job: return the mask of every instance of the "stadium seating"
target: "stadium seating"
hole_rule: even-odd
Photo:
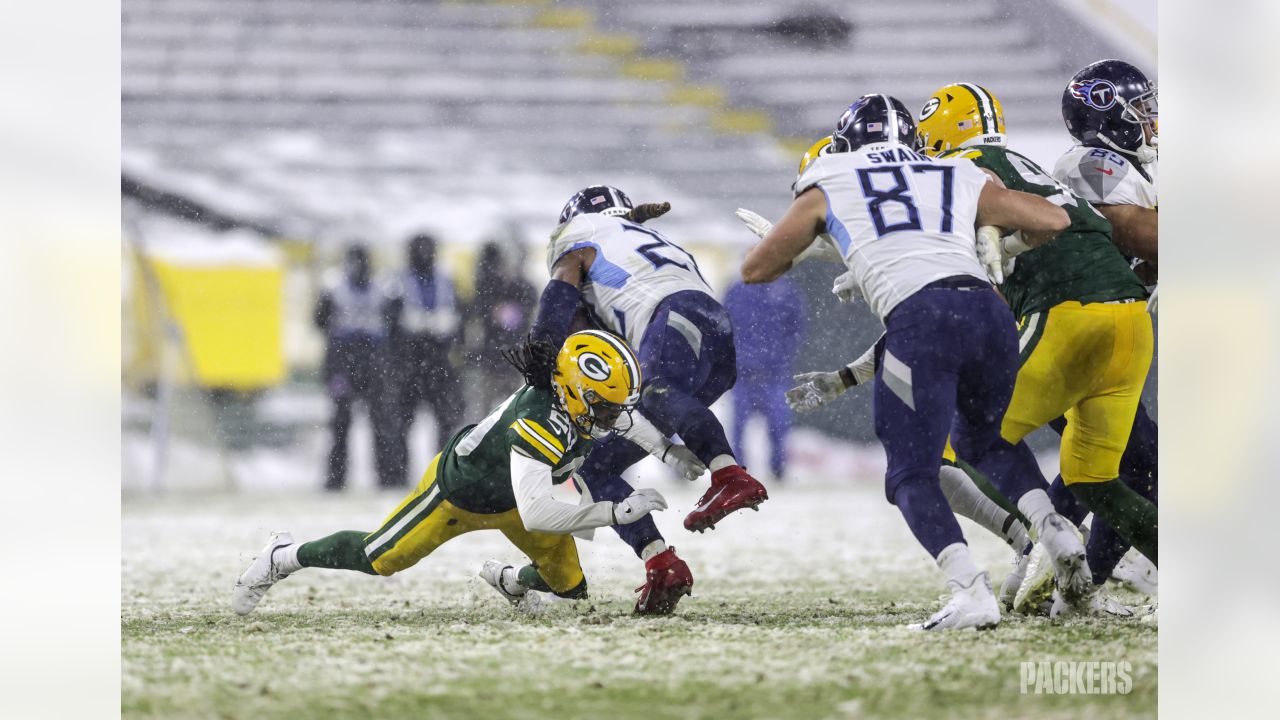
[[[998,0],[835,3],[825,11],[777,0],[637,3],[608,0],[574,3],[317,0],[123,0],[122,103],[125,171],[147,182],[200,193],[202,201],[297,234],[319,236],[327,226],[360,215],[392,234],[413,223],[482,225],[512,220],[544,232],[565,196],[581,185],[604,181],[626,186],[639,199],[681,198],[667,226],[710,242],[747,242],[729,214],[739,204],[775,215],[785,207],[798,148],[826,131],[852,96],[871,90],[893,91],[913,106],[939,83],[934,69],[991,83],[1025,127],[1057,123],[1055,99],[1065,60],[1031,26]],[[814,12],[834,19],[835,31],[816,39],[805,34]],[[945,33],[931,28],[942,17],[952,25]],[[618,168],[618,176],[601,177],[600,167]],[[967,38],[982,38],[979,52]]]

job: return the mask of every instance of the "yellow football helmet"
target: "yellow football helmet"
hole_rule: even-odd
[[[1006,146],[1005,123],[1001,103],[983,87],[970,83],[957,83],[940,88],[927,100],[920,113],[917,124],[917,145],[921,152],[934,157],[954,148],[976,145]]]
[[[800,178],[812,162],[822,155],[830,154],[832,140],[831,136],[824,136],[809,147],[802,157],[798,168],[796,180],[793,182],[792,187],[793,193],[798,185]]]
[[[579,431],[598,438],[629,429],[631,413],[638,404],[642,379],[639,362],[624,340],[606,332],[595,330],[586,330],[570,334],[558,353],[552,378],[552,386],[559,402]],[[624,413],[627,417],[627,424],[619,424]]]

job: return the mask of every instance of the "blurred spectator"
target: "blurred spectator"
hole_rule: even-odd
[[[519,273],[523,247],[518,244],[518,238],[511,238],[513,244],[505,248],[494,241],[487,242],[481,249],[476,268],[475,295],[468,316],[474,322],[468,333],[468,350],[477,372],[474,395],[479,401],[480,412],[486,412],[519,386],[519,378],[512,374],[501,352],[522,342],[528,331],[537,302],[535,287]]]
[[[388,315],[390,306],[386,289],[374,283],[367,248],[356,243],[347,249],[341,275],[330,280],[321,294],[315,310],[315,323],[327,336],[323,375],[327,390],[333,401],[333,414],[331,420],[332,439],[325,490],[336,491],[345,488],[348,462],[348,436],[355,400],[363,400],[369,412],[374,434],[376,468],[380,484],[387,487],[404,481],[396,469],[392,445],[395,423],[387,403]]]
[[[394,365],[395,388],[393,405],[396,416],[396,433],[393,447],[402,483],[407,475],[409,457],[407,439],[419,405],[429,405],[435,421],[435,437],[431,445],[433,453],[442,449],[442,442],[456,430],[464,410],[464,393],[459,380],[453,355],[461,335],[461,322],[455,290],[451,281],[436,265],[437,241],[430,234],[418,234],[410,239],[408,245],[408,267],[401,276],[393,306],[392,356]]]
[[[790,387],[792,363],[798,352],[805,332],[807,313],[801,293],[788,279],[782,278],[769,284],[747,285],[739,281],[730,288],[724,304],[733,320],[738,372],[733,394],[734,421],[731,440],[735,454],[741,460],[748,458],[742,443],[745,426],[756,413],[762,414],[767,422],[770,445],[770,469],[775,479],[782,479],[785,469],[785,446],[792,422],[791,412],[785,401],[785,391]]]

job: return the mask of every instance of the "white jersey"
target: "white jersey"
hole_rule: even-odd
[[[1105,148],[1075,146],[1061,157],[1054,166],[1053,177],[1067,186],[1074,192],[1095,205],[1136,205],[1148,208],[1157,208],[1158,201],[1153,164],[1139,168],[1133,161],[1119,153]]]
[[[677,292],[692,290],[711,295],[711,290],[703,278],[692,255],[668,240],[657,231],[621,218],[596,214],[581,214],[557,228],[551,238],[547,261],[548,271],[568,252],[588,247],[595,248],[596,256],[581,287],[582,294],[598,321],[613,333],[622,337],[634,348],[638,348],[656,307],[664,299]]]
[[[882,321],[901,302],[933,281],[957,275],[971,276],[986,281],[986,273],[976,257],[975,221],[979,194],[989,177],[968,159],[935,159],[915,152],[900,144],[877,143],[852,152],[819,156],[797,181],[797,193],[817,185],[826,196],[828,210],[826,224],[869,307]]]

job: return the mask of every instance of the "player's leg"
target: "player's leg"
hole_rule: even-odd
[[[571,535],[544,534],[527,531],[516,513],[504,513],[499,527],[507,538],[531,560],[530,564],[519,569],[511,568],[512,573],[503,572],[503,584],[507,590],[521,596],[530,590],[553,594],[559,597],[569,599],[584,599],[587,595],[587,584],[580,563],[574,539]],[[516,580],[514,584],[510,582],[511,576]]]
[[[1119,479],[1120,462],[1128,443],[1140,402],[1140,394],[1150,363],[1154,341],[1149,318],[1138,303],[1102,306],[1093,312],[1106,312],[1113,320],[1114,335],[1113,346],[1096,392],[1079,403],[1067,413],[1067,425],[1063,435],[1062,474],[1065,484],[1085,505],[1154,563],[1158,565],[1158,512],[1155,505]]]
[[[732,323],[723,307],[711,297],[699,292],[682,292],[664,301],[650,323],[638,353],[646,378],[642,402],[645,414],[663,429],[677,432],[689,449],[711,469],[711,486],[684,520],[685,529],[699,532],[709,529],[729,514],[748,507],[755,508],[769,497],[764,486],[742,468],[731,449],[722,427],[709,406],[736,383],[736,354],[733,343]]]
[[[1140,404],[1120,468],[1122,482],[1153,504],[1158,506],[1158,466],[1157,461],[1158,429],[1144,407]],[[1095,584],[1102,585],[1115,571],[1131,545],[1106,522],[1097,517],[1093,523],[1086,547]],[[1148,582],[1150,578],[1144,578],[1141,582]]]
[[[687,565],[675,553],[675,548],[668,548],[651,515],[628,525],[611,526],[646,564],[646,581],[638,590],[637,613],[667,614],[673,610],[681,597],[689,593],[693,583],[693,577]],[[621,437],[612,437],[597,443],[578,472],[579,490],[595,501],[621,501],[633,492],[634,488],[622,478],[620,473],[648,454],[642,449]]]
[[[924,290],[900,304],[888,317],[884,360],[874,380],[873,403],[876,435],[887,452],[886,499],[897,507],[913,534],[939,566],[953,592],[952,600],[921,627],[928,629],[993,625],[999,622],[999,610],[984,573],[979,571],[971,556],[964,537],[939,484],[939,470],[949,427],[957,405],[958,367],[963,360],[956,336],[969,324],[981,324],[983,318],[972,314],[973,308],[965,307],[958,291]],[[946,319],[955,312],[955,330]]]
[[[276,533],[239,579],[233,592],[232,606],[239,615],[249,613],[275,583],[304,568],[310,567],[347,570],[386,576],[412,566],[444,542],[463,533],[486,527],[488,519],[456,508],[442,498],[435,480],[439,459],[437,455],[414,490],[401,502],[374,532],[341,531],[313,541],[297,544],[289,533]]]

